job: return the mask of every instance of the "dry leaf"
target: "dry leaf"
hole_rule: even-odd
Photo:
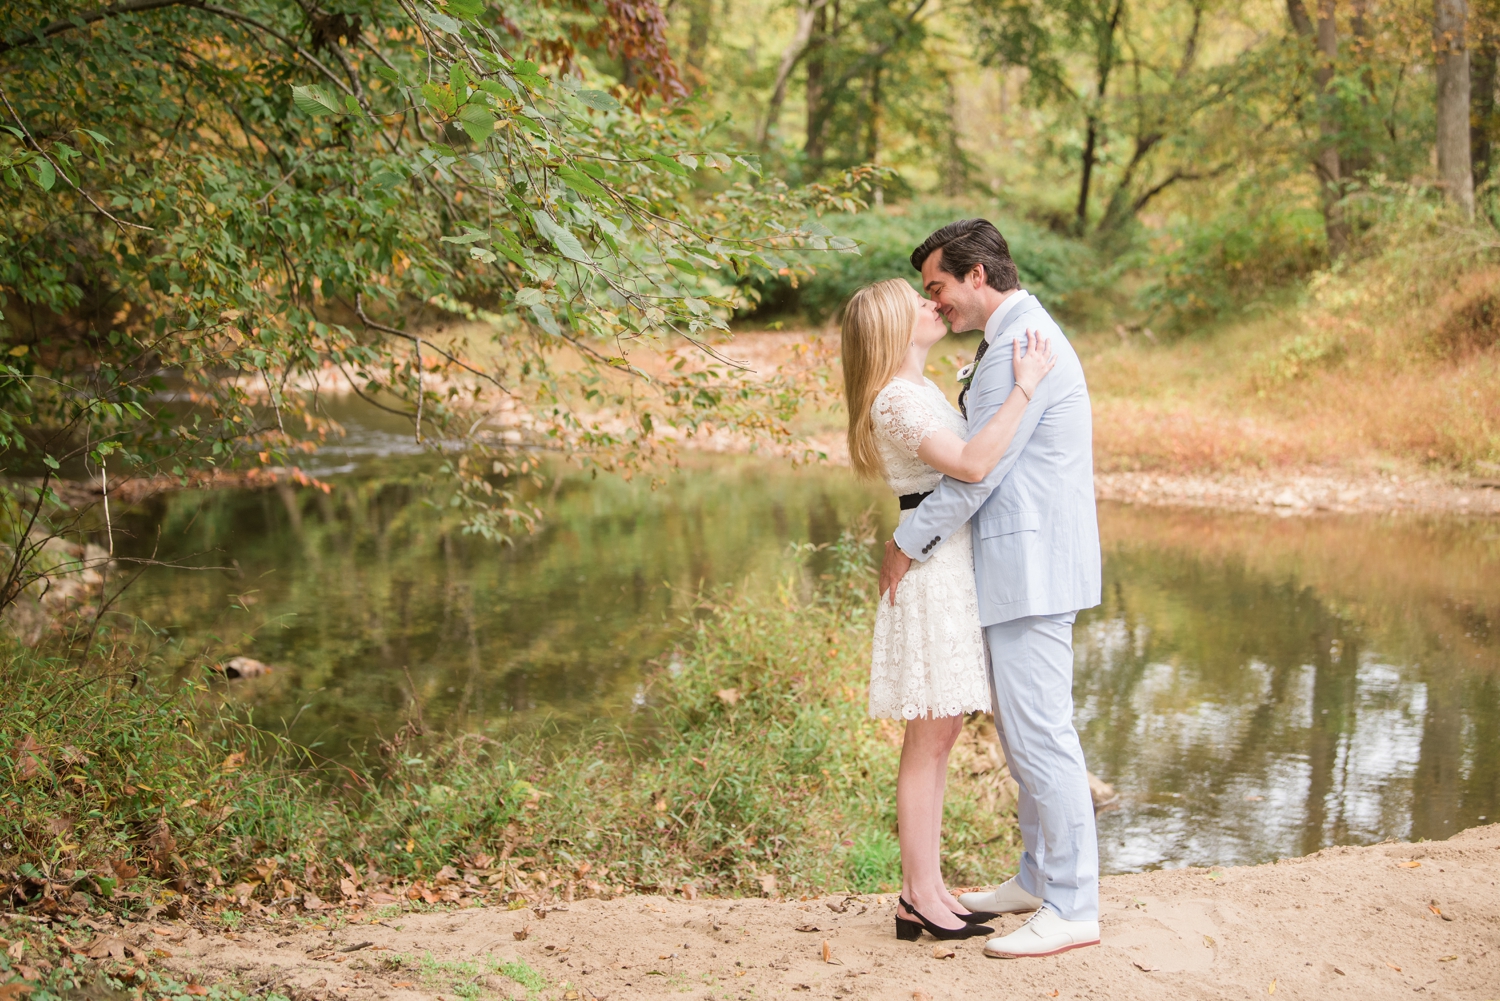
[[[200,984],[194,983],[189,983],[185,989],[185,993],[194,996],[207,996],[210,992],[208,988]]]
[[[739,701],[741,694],[737,688],[727,688],[716,691],[716,696],[726,705],[732,707]]]
[[[936,959],[949,959],[956,957],[956,951],[951,947],[943,945],[939,943],[934,945],[932,949],[932,956]]]
[[[1402,968],[1399,966],[1388,961],[1384,964],[1391,969],[1397,972],[1402,972]]]
[[[1408,868],[1417,868],[1421,866],[1421,862],[1414,860],[1411,860],[1403,862],[1397,863],[1397,867]]]
[[[1268,987],[1268,994],[1274,995],[1276,991],[1277,984],[1277,980],[1273,979],[1270,983]]]
[[[931,995],[921,990],[914,990],[911,995],[912,1001],[932,1001]]]
[[[19,939],[12,943],[6,951],[7,956],[13,960],[18,960],[23,956],[26,946],[26,941]]]
[[[763,895],[768,896],[772,896],[776,893],[777,881],[776,876],[767,874],[759,877],[759,882]]]
[[[108,957],[118,960],[123,961],[125,957],[125,942],[120,938],[109,936],[99,936],[87,948],[85,953],[89,958],[100,959]]]
[[[564,994],[564,1001],[577,1001],[581,996],[579,991],[569,989]]]
[[[1142,971],[1145,972],[1156,972],[1160,968],[1140,960],[1133,960],[1132,964]]]
[[[243,765],[245,760],[245,752],[235,752],[228,755],[221,764],[221,771],[228,772],[234,771]]]
[[[1334,966],[1333,970],[1337,975],[1344,976],[1346,975],[1344,971]]]
[[[805,923],[796,927],[797,932],[811,933],[820,931],[819,927],[813,924]]]
[[[525,941],[529,935],[529,926],[525,926],[520,929],[513,932],[513,938],[517,941]]]
[[[1457,960],[1458,956],[1456,955],[1447,955],[1449,956],[1440,957],[1437,962],[1451,962]]]
[[[828,940],[823,940],[821,948],[822,958],[825,963],[832,963],[832,954],[831,945]]]
[[[1204,936],[1204,944],[1206,948],[1214,948],[1216,944],[1215,940],[1212,937],[1205,934]]]
[[[0,1001],[15,1001],[22,995],[35,989],[33,985],[17,981],[0,985]]]
[[[697,887],[691,883],[686,883],[681,888],[681,894],[688,900],[696,900],[698,895]]]
[[[415,986],[415,982],[405,981],[392,983],[392,988],[409,988]]]

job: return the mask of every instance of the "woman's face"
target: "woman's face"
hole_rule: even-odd
[[[912,289],[910,293],[915,303],[915,317],[911,334],[912,344],[924,349],[929,348],[943,338],[947,332],[947,327],[938,311],[936,303],[922,297]]]

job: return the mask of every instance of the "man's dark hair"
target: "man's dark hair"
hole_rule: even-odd
[[[927,259],[938,250],[942,251],[941,267],[943,271],[961,279],[966,278],[976,265],[983,264],[987,285],[1002,293],[1019,288],[1018,270],[1010,255],[1007,241],[993,224],[983,219],[967,219],[950,223],[931,234],[910,256],[911,265],[919,272]]]

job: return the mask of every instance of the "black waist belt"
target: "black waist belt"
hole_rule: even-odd
[[[932,491],[926,492],[900,495],[899,500],[899,505],[901,510],[909,510],[917,508],[925,498],[931,495]]]

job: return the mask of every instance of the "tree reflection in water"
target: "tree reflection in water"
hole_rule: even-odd
[[[1109,872],[1189,864],[1234,864],[1309,853],[1327,845],[1369,843],[1388,838],[1441,838],[1500,816],[1500,694],[1494,681],[1500,669],[1500,526],[1492,522],[1354,517],[1287,519],[1109,505],[1101,509],[1106,585],[1104,605],[1080,617],[1075,692],[1078,722],[1091,767],[1123,791],[1123,807],[1100,818],[1101,852]]]

